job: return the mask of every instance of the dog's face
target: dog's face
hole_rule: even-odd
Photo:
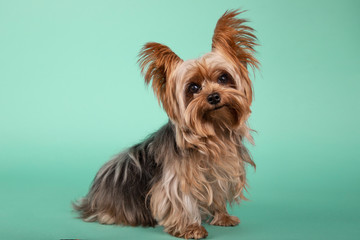
[[[176,106],[171,109],[178,109],[178,115],[177,122],[196,132],[199,135],[206,136],[214,134],[214,128],[227,129],[236,129],[246,120],[250,112],[251,96],[248,100],[247,95],[251,95],[251,87],[242,77],[237,65],[236,67],[230,62],[219,51],[213,51],[196,60],[189,60],[178,64],[169,81],[175,88]]]
[[[234,130],[238,128],[246,121],[250,114],[250,107],[252,99],[252,86],[248,74],[247,66],[257,67],[257,61],[253,56],[253,49],[255,37],[252,33],[252,29],[244,25],[245,20],[237,19],[238,12],[227,12],[218,21],[213,38],[212,51],[197,59],[184,61],[180,58],[167,47],[157,43],[147,43],[141,51],[139,61],[147,83],[151,82],[154,90],[171,120],[183,129],[189,130],[203,137],[214,135],[216,130]]]

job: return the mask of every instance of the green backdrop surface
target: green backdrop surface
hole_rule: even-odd
[[[229,210],[243,221],[238,227],[224,228],[205,225],[212,239],[360,239],[360,143],[359,139],[360,107],[359,95],[360,85],[360,26],[360,1],[266,1],[107,1],[0,0],[0,239],[8,240],[57,239],[73,238],[88,239],[175,239],[163,233],[161,227],[152,228],[111,226],[81,222],[71,210],[70,202],[86,194],[91,181],[99,167],[116,153],[139,141],[166,122],[168,117],[159,106],[150,89],[145,87],[136,62],[139,49],[148,41],[156,41],[168,45],[183,59],[197,58],[210,50],[212,33],[218,18],[228,9],[240,8],[249,10],[243,16],[251,20],[250,25],[256,29],[260,44],[257,55],[262,65],[253,79],[255,95],[250,126],[258,132],[254,134],[256,146],[250,148],[258,170],[249,169],[249,200]]]

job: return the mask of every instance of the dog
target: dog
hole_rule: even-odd
[[[244,144],[244,140],[254,143],[247,121],[251,113],[250,107],[252,102],[253,90],[248,68],[258,69],[259,61],[254,57],[257,39],[252,28],[246,25],[247,20],[238,18],[242,10],[225,11],[217,23],[212,40],[212,51],[197,59],[184,61],[167,46],[153,42],[145,44],[140,53],[138,62],[146,83],[151,85],[155,94],[169,117],[169,122],[142,142],[131,147],[118,155],[104,165],[98,172],[86,197],[73,204],[83,221],[97,221],[102,224],[117,224],[135,226],[149,226],[162,225],[165,231],[176,237],[200,239],[209,235],[201,224],[206,221],[212,225],[223,226],[235,226],[241,222],[237,217],[228,215],[226,205],[245,199],[243,193],[246,189],[246,164],[255,168],[255,164]]]

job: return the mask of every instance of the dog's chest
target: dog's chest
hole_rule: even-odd
[[[204,159],[200,164],[199,162],[197,177],[192,179],[197,182],[194,183],[189,183],[191,189],[192,188],[191,192],[196,193],[192,195],[198,200],[201,205],[209,205],[213,202],[215,198],[223,198],[232,201],[232,197],[240,193],[245,183],[245,172],[243,163],[240,156],[225,156],[221,159],[218,159],[218,161],[212,161],[208,159]]]

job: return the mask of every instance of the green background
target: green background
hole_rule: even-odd
[[[54,239],[69,238],[92,239],[175,239],[162,232],[162,227],[151,228],[112,226],[81,222],[71,210],[70,202],[86,194],[91,181],[101,165],[119,151],[139,141],[166,122],[168,117],[158,105],[151,90],[145,87],[136,62],[138,52],[143,44],[149,41],[156,41],[168,45],[183,59],[197,58],[210,50],[212,33],[218,18],[228,9],[242,8],[250,10],[242,16],[251,20],[250,25],[256,29],[260,44],[257,56],[262,65],[254,79],[255,97],[250,125],[258,132],[254,134],[256,146],[250,148],[257,166],[256,172],[249,168],[249,200],[229,210],[243,221],[239,226],[230,229],[205,225],[209,233],[209,239],[360,239],[360,146],[359,142],[360,104],[359,98],[360,82],[360,13],[360,1],[280,1],[276,0],[248,1],[82,1],[0,0],[0,239]]]

